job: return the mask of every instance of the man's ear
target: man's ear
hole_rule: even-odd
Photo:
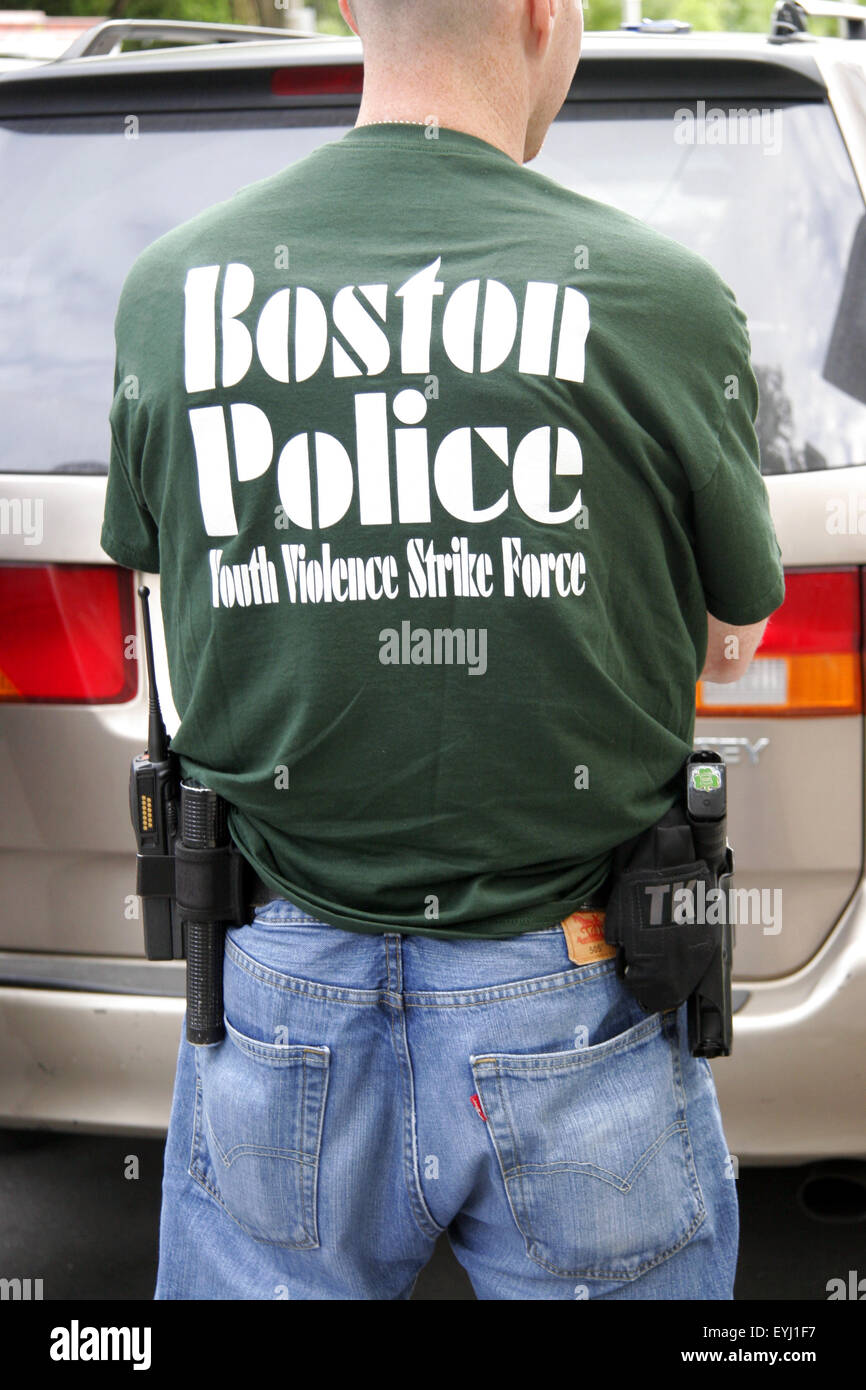
[[[339,8],[342,16],[347,24],[357,36],[359,32],[350,5],[349,0],[338,0]]]
[[[555,20],[559,5],[558,0],[526,0],[527,14],[534,49],[538,56],[542,56],[546,50],[551,38]]]

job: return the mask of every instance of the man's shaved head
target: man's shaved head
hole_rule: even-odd
[[[445,126],[477,134],[523,163],[538,153],[548,128],[565,97],[578,60],[582,33],[581,0],[339,0],[342,15],[364,42],[365,88],[358,124],[396,121],[424,122],[432,116]]]

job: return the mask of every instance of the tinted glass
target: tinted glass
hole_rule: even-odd
[[[836,121],[828,105],[817,103],[763,109],[758,103],[707,102],[703,106],[649,103],[612,107],[604,120],[598,103],[590,119],[556,121],[535,166],[587,196],[616,205],[704,256],[730,285],[749,320],[753,364],[762,394],[757,429],[765,474],[866,463],[866,340],[860,307],[866,295],[865,207]]]

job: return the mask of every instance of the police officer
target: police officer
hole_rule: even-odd
[[[406,1299],[443,1230],[481,1299],[731,1299],[737,1254],[737,1206],[711,1070],[688,1050],[683,1008],[648,1015],[618,977],[603,926],[613,850],[671,807],[693,739],[695,680],[733,681],[745,671],[784,586],[753,430],[758,399],[744,314],[709,264],[636,220],[524,167],[537,153],[572,81],[583,33],[579,0],[339,0],[365,45],[365,89],[356,128],[165,235],[136,261],[117,310],[117,387],[103,545],[120,563],[159,575],[182,770],[226,798],[231,835],[256,876],[246,921],[227,931],[224,970],[226,1039],[211,1048],[181,1044],[164,1171],[158,1299]],[[141,384],[134,400],[121,387],[131,372]]]

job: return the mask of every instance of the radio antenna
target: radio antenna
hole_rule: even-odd
[[[146,663],[149,693],[148,753],[151,762],[156,763],[164,761],[168,754],[168,738],[160,707],[155,675],[152,633],[148,602],[150,591],[147,586],[141,585],[138,590],[142,608]]]

